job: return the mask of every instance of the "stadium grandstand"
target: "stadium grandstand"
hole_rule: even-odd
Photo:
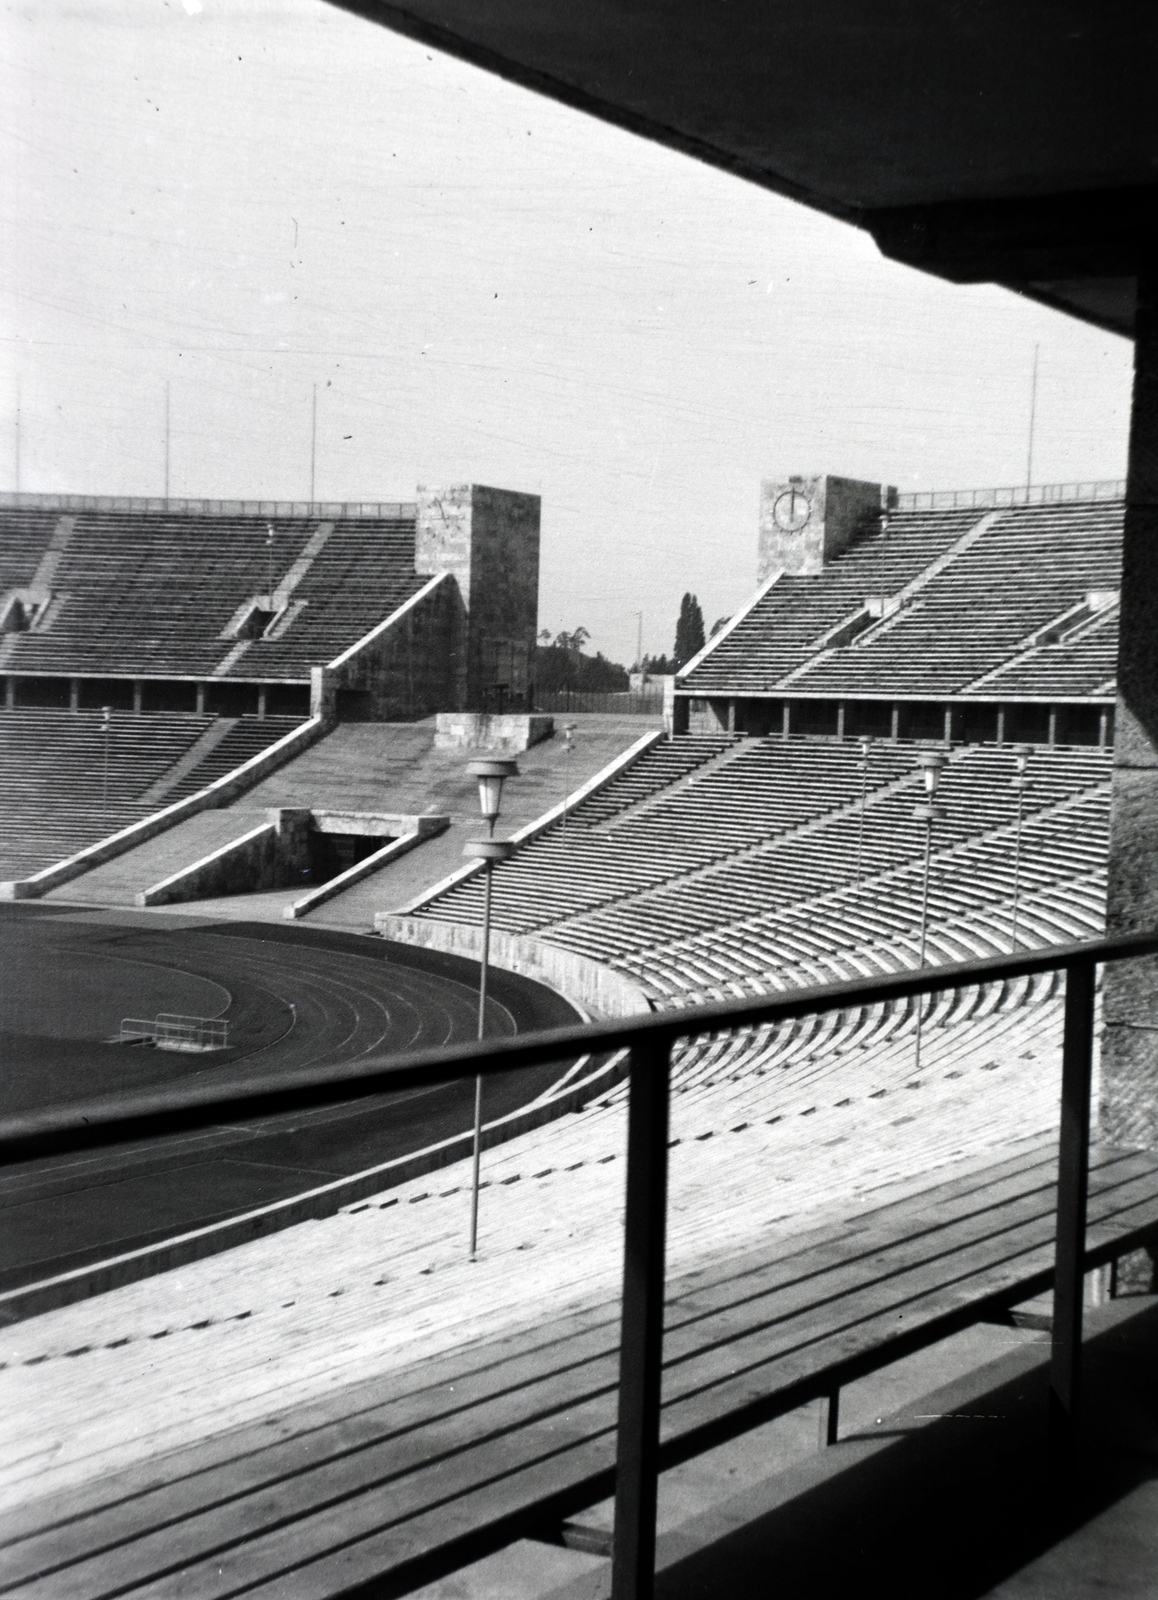
[[[419,0],[402,9],[344,0],[347,10],[860,229],[887,257],[946,283],[988,286],[958,311],[980,317],[1000,287],[1135,342],[1128,484],[1054,493],[903,495],[837,478],[776,479],[763,494],[757,593],[673,686],[667,730],[644,729],[558,795],[565,762],[548,768],[510,860],[379,893],[385,928],[439,959],[480,953],[479,874],[492,872],[495,959],[641,1014],[554,1035],[570,1097],[537,1078],[484,1128],[481,1252],[467,1261],[465,1217],[477,1169],[458,1128],[414,1157],[335,1175],[336,1137],[286,1161],[307,1192],[173,1235],[172,1199],[199,1158],[224,1197],[258,1128],[224,1076],[188,1091],[136,1065],[150,1097],[8,1119],[0,1138],[25,1215],[88,1219],[116,1140],[154,1237],[1,1299],[3,1585],[10,1596],[608,1595],[625,1600],[887,1592],[902,1600],[1151,1594],[1156,1563],[1153,1250],[1158,1242],[1158,1092],[1154,950],[1158,947],[1158,562],[1158,313],[1152,15],[1138,7],[905,5],[889,8],[610,4],[553,17],[529,0],[489,8]],[[251,558],[194,669],[167,663],[154,681],[182,684],[176,715],[248,717],[296,715],[312,744],[209,793],[209,807],[290,782],[357,718],[442,713],[405,672],[379,675],[357,644],[279,677],[276,592],[336,508],[252,508]],[[120,673],[84,638],[52,667],[24,647],[67,618],[68,519],[102,507],[11,501],[15,566],[5,588],[6,714],[149,716],[152,676],[139,655]],[[0,926],[51,929],[55,966],[99,924],[117,968],[126,923],[181,941],[166,911],[94,914],[51,899],[97,877],[91,855],[70,878],[13,880],[49,904],[1,907]],[[345,997],[343,963],[377,942],[344,935],[315,966],[265,929],[248,998],[291,1039],[293,986]],[[427,582],[382,619],[386,657],[415,611],[473,606],[455,495],[429,502]],[[385,1068],[318,1065],[304,1039],[298,1087],[273,1098],[284,1120],[382,1114]],[[414,1096],[538,1071],[546,1044],[506,1039],[387,1069]],[[450,705],[482,713],[517,691],[519,629],[496,627],[493,665],[473,673],[460,649]],[[1003,958],[915,975],[922,962],[989,948]],[[628,1053],[592,1082],[577,1051]],[[811,979],[865,969],[882,975],[818,992]],[[442,768],[430,792],[437,809],[462,801]],[[222,950],[219,898],[196,937]],[[1109,938],[1053,947],[1106,916]],[[276,530],[287,515],[301,539],[281,552]],[[162,809],[114,835],[171,824]],[[363,987],[383,999],[385,959]]]
[[[392,1041],[372,1019],[399,1009],[391,971],[358,955],[371,931],[444,975],[448,999],[422,999],[432,1030],[483,952],[484,901],[490,899],[489,961],[504,979],[549,988],[593,1020],[647,1014],[691,1020],[705,1003],[784,998],[821,983],[900,977],[926,967],[1050,950],[1104,930],[1122,500],[1097,485],[1010,505],[972,490],[948,505],[910,504],[877,485],[814,476],[763,486],[755,596],[673,681],[664,725],[579,717],[580,765],[535,712],[529,679],[509,715],[485,675],[400,703],[395,652],[351,680],[341,663],[444,577],[422,570],[396,579],[298,668],[303,718],[276,711],[261,638],[229,642],[267,552],[262,510],[247,531],[247,574],[199,591],[206,619],[181,678],[175,646],[151,681],[135,645],[92,646],[100,679],[54,642],[68,704],[28,705],[48,674],[31,627],[10,635],[8,728],[22,727],[29,796],[52,791],[34,755],[50,724],[87,752],[78,825],[158,828],[151,840],[57,882],[48,868],[46,909],[125,904],[125,886],[273,816],[368,817],[375,803],[436,834],[398,870],[392,854],[326,906],[340,944],[266,950],[251,929],[301,907],[296,888],[198,878],[188,908],[206,914],[184,945],[175,919],[160,924],[174,960],[240,995],[233,1071],[260,1066],[274,1025],[257,995],[335,1011],[291,1050],[349,1052],[344,1007],[366,995],[357,1038]],[[221,1572],[227,1594],[308,1565],[312,1593],[335,1594],[440,1547],[449,1502],[467,1527],[506,1526],[475,1480],[492,1409],[528,1410],[527,1448],[536,1451],[539,1383],[572,1384],[580,1462],[603,1458],[602,1368],[620,1267],[608,1230],[621,1211],[626,1062],[621,1052],[541,1076],[525,1105],[508,1087],[484,1123],[481,1259],[465,1261],[461,1237],[472,1181],[468,1139],[451,1121],[437,1143],[371,1164],[349,1107],[339,1134],[281,1155],[281,1195],[208,1213],[173,1254],[172,1227],[111,1258],[93,1244],[55,1277],[9,1276],[2,1359],[25,1409],[0,1491],[19,1511],[13,1573],[93,1574],[94,1595],[168,1582],[170,1526],[181,1524],[180,1578],[194,1592]],[[1048,1242],[1037,1198],[1057,1135],[1065,983],[1045,969],[770,1023],[720,1028],[676,1043],[671,1054],[669,1312],[685,1360],[705,1364],[704,1393],[732,1404],[699,1309],[705,1293],[736,1338],[767,1337],[748,1274],[846,1271],[836,1239],[901,1235],[902,1277],[870,1250],[872,1318],[852,1337],[839,1320],[814,1327],[813,1302],[785,1314],[767,1419],[821,1397],[831,1442],[839,1386],[892,1360],[893,1322],[907,1319],[907,1349],[996,1317],[1032,1329]],[[461,773],[482,739],[498,750],[518,723],[523,743],[503,807],[510,859],[461,861],[473,799]],[[377,1383],[423,1416],[442,1382],[466,1386],[439,1459],[417,1467],[364,1394]],[[995,1173],[1023,1233],[989,1267],[972,1198],[979,1173]],[[1096,1197],[1136,1184],[1116,1226],[1134,1246],[1158,1228],[1150,1168],[1095,1179]],[[607,1548],[610,1510],[597,1505],[572,1525],[558,1509],[533,1513],[596,1556]],[[381,1473],[401,1472],[414,1505],[397,1548],[382,1531]],[[268,697],[214,715],[208,643],[246,691]],[[929,1204],[948,1216],[963,1277],[949,1294]],[[190,684],[188,710],[148,709],[147,682]],[[204,964],[225,915],[243,918],[228,966]],[[215,1504],[225,1494],[240,1532],[223,1569]],[[334,1472],[343,1482],[340,1517],[316,1508]],[[536,1472],[515,1421],[515,1485]],[[259,1436],[272,1412],[288,1419],[272,1455]],[[93,704],[111,681],[130,686],[110,714]],[[376,524],[349,516],[350,541],[375,545]],[[916,1260],[930,1282],[914,1313],[908,1277]],[[42,595],[44,551],[69,511],[40,520]],[[123,1183],[126,1212],[153,1191],[132,1175]],[[301,519],[299,552],[316,547],[319,515]],[[141,597],[139,615],[164,604],[168,579]],[[184,1186],[213,1192],[209,1159]],[[247,1010],[261,1020],[260,1048],[246,1047]],[[800,1441],[779,1433],[775,1450],[797,1460]],[[304,1189],[318,1149],[328,1176]],[[514,1031],[501,1008],[487,1026]]]
[[[756,595],[674,680],[671,742],[658,744],[493,872],[495,926],[581,953],[631,975],[660,1004],[685,1003],[904,968],[918,959],[926,841],[931,845],[931,886],[924,940],[930,960],[957,960],[1011,949],[1013,940],[1040,945],[1086,936],[1103,927],[1123,507],[1118,484],[1041,491],[1038,504],[1004,505],[980,492],[943,508],[905,504],[881,485],[802,476],[763,485]],[[481,917],[481,879],[477,865],[406,909],[417,921],[475,924]],[[947,753],[938,796],[943,815],[928,836],[912,811],[923,795],[919,752],[935,748]]]
[[[340,505],[143,500],[11,494],[0,497],[0,797],[6,808],[0,875],[17,882],[179,805],[239,793],[338,722],[420,717],[437,711],[527,709],[537,615],[539,502],[533,497],[464,485],[442,490],[419,489],[415,503]]]

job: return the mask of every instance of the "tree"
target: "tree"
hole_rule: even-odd
[[[703,648],[705,641],[703,615],[697,597],[686,592],[681,602],[673,654],[677,672]]]
[[[584,646],[590,638],[588,631],[582,625],[571,631],[563,631],[552,637],[546,629],[542,631],[536,653],[535,679],[537,688],[544,693],[557,693],[569,690],[581,693],[609,693],[626,691],[629,687],[628,672],[620,665],[609,661],[599,652],[593,657],[584,653]]]

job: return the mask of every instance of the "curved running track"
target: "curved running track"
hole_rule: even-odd
[[[374,1058],[472,1039],[477,1029],[477,965],[360,936],[319,930],[40,905],[0,907],[0,1043],[7,1065],[0,1091],[0,1113],[184,1080],[242,1082],[246,1077]],[[0,1177],[0,1289],[28,1283],[297,1193],[423,1147],[469,1127],[473,1108],[473,1081],[376,1097],[353,1108],[341,1106],[193,1134],[156,1147],[63,1158]],[[113,1043],[122,1015],[151,1017],[161,1010],[228,1017],[231,1048],[211,1055],[184,1054]],[[496,1035],[577,1020],[561,997],[514,975],[495,971],[488,995],[487,1032]],[[494,1079],[487,1087],[487,1116],[499,1116],[540,1095],[565,1069],[553,1066]]]

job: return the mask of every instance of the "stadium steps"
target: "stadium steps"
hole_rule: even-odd
[[[175,826],[110,861],[97,866],[43,897],[47,900],[104,905],[133,905],[137,894],[222,847],[268,819],[262,810],[232,808],[204,811],[178,822]]]
[[[470,1162],[462,1162],[295,1231],[293,1250],[278,1236],[2,1330],[0,1385],[15,1431],[0,1472],[0,1490],[10,1506],[45,1492],[66,1492],[137,1461],[146,1472],[156,1454],[309,1402],[369,1369],[385,1375],[413,1360],[539,1324],[545,1311],[612,1301],[619,1291],[624,1125],[622,1094],[616,1091],[576,1114],[484,1154],[480,1261],[465,1261]],[[702,1082],[691,1082],[697,1058],[681,1051],[672,1106],[669,1271],[693,1271],[719,1255],[721,1238],[735,1250],[796,1233],[812,1218],[849,1219],[892,1183],[923,1189],[941,1173],[992,1160],[1016,1138],[1048,1134],[1056,1125],[1060,1006],[1055,999],[962,1018],[952,1028],[926,1024],[921,1078],[913,1076],[911,1017],[879,1008],[867,1022],[856,1015],[765,1031],[764,1048],[739,1072],[718,1040],[701,1045]]]

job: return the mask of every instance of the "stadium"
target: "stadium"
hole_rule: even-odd
[[[749,596],[648,696],[557,712],[536,682],[544,505],[537,494],[449,476],[403,500],[330,500],[310,499],[185,499],[157,496],[0,492],[0,895],[3,1229],[0,1233],[0,1591],[11,1596],[644,1600],[769,1593],[1005,1600],[1149,1592],[1158,1558],[1153,1369],[1158,1213],[1155,577],[1158,334],[1151,164],[1130,113],[1128,42],[1079,6],[1062,23],[919,4],[893,16],[616,6],[571,18],[416,0],[412,8],[343,7],[586,113],[855,225],[889,258],[956,284],[996,285],[1136,341],[1136,383],[1127,479],[905,490],[848,471],[826,427],[809,461],[778,449],[753,483]]]
[[[1071,943],[1103,933],[1123,510],[1120,483],[900,497],[887,487],[821,475],[770,480],[761,487],[754,596],[671,682],[663,717],[578,714],[565,741],[534,707],[538,503],[469,484],[390,506],[84,504],[27,497],[4,505],[5,960],[13,973],[8,1113],[177,1084],[236,1086],[472,1038],[488,863],[461,857],[478,830],[469,758],[516,754],[503,808],[515,852],[492,868],[487,1036],[683,1008]],[[324,1383],[360,1377],[377,1260],[408,1293],[377,1357],[392,1369],[454,1350],[465,1334],[517,1335],[545,1290],[580,1317],[613,1298],[618,1263],[605,1231],[617,1208],[625,1088],[623,1051],[488,1082],[480,1263],[463,1275],[470,1107],[454,1085],[190,1136],[163,1156],[139,1146],[9,1180],[4,1271],[8,1364],[41,1363],[33,1428],[9,1488],[56,1496],[83,1494],[95,1468],[133,1472],[138,1416],[117,1396],[172,1379],[149,1362],[155,1322],[186,1306],[202,1352],[261,1301],[264,1338],[306,1351],[335,1331],[325,1297],[345,1296],[342,1362],[326,1361]],[[866,1216],[996,1162],[1033,1184],[1056,1136],[1064,983],[1049,972],[688,1040],[673,1055],[669,1271],[702,1274],[721,1230],[736,1255],[811,1233],[851,1207]],[[261,1384],[243,1397],[216,1392],[147,1436],[147,1453],[193,1446],[225,1404],[233,1427],[258,1421],[271,1399]],[[40,1457],[46,1406],[86,1415],[85,1436]],[[317,1377],[277,1358],[276,1387],[308,1401]],[[511,1253],[534,1250],[535,1273],[507,1281]],[[302,1282],[273,1316],[266,1282]],[[480,1321],[479,1268],[501,1289]]]

